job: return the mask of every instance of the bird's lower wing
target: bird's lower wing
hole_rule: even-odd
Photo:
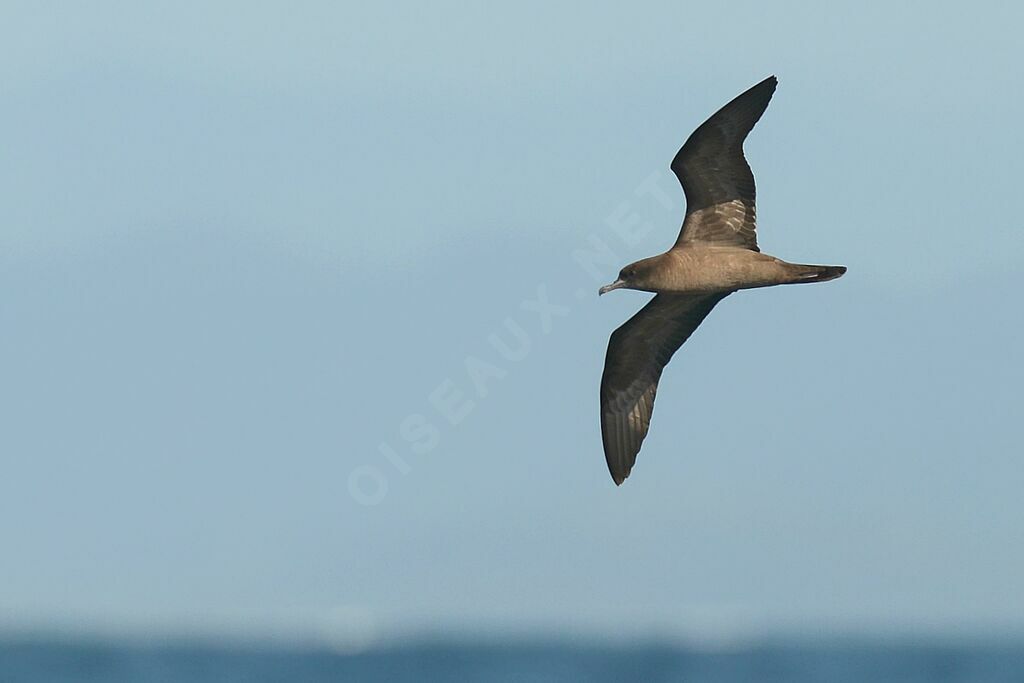
[[[612,333],[608,346],[600,393],[602,438],[609,471],[616,484],[620,484],[628,477],[649,427],[658,382],[664,367],[678,348],[684,343],[720,300],[729,292],[700,295],[658,294],[642,309]]]

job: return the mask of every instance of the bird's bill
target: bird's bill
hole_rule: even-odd
[[[599,289],[599,296],[604,294],[610,291],[621,288],[626,286],[626,282],[621,279],[616,279],[615,281],[607,285],[603,286]]]

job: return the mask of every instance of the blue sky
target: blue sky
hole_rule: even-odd
[[[0,12],[4,200],[0,206],[0,465],[0,627],[324,636],[346,646],[402,631],[554,631],[620,637],[654,634],[702,639],[781,631],[1021,632],[1024,556],[1020,406],[1022,315],[1014,296],[1024,245],[1015,198],[1023,170],[1016,7],[713,4],[647,3],[630,7],[526,4],[499,10],[451,3],[370,5],[252,3],[103,3],[88,8],[8,2]],[[745,146],[758,182],[761,249],[795,262],[846,264],[851,271],[835,283],[741,293],[719,305],[663,377],[654,424],[631,479],[615,490],[601,456],[596,393],[608,334],[645,302],[640,292],[596,297],[600,277],[674,242],[684,205],[667,163],[691,130],[726,101],[772,72],[781,80],[773,102]],[[615,255],[603,274],[586,270],[577,258],[598,239]],[[646,227],[642,236],[624,241],[614,225],[625,219]]]

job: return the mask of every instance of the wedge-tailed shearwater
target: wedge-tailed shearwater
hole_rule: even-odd
[[[822,282],[843,276],[846,267],[792,264],[760,252],[755,237],[755,182],[742,150],[743,141],[763,114],[778,83],[773,75],[741,94],[720,109],[693,132],[672,161],[671,168],[680,181],[688,206],[678,239],[668,252],[632,263],[622,269],[615,281],[599,289],[599,295],[620,287],[656,293],[652,300],[610,336],[600,391],[602,437],[607,463],[616,486],[628,477],[649,427],[657,386],[664,367],[720,300],[738,290],[786,284]]]

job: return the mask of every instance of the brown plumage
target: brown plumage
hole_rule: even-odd
[[[668,252],[625,266],[616,281],[600,289],[601,294],[620,287],[655,292],[657,296],[610,336],[601,388],[601,420],[603,444],[609,471],[617,486],[628,477],[649,427],[658,383],[664,367],[719,301],[737,290],[786,284],[818,282],[839,278],[847,269],[842,266],[795,265],[760,252],[756,241],[755,180],[742,152],[742,142],[766,109],[778,82],[773,75],[732,100],[694,131],[672,161],[671,167],[681,183],[687,200],[687,210],[678,239]]]

